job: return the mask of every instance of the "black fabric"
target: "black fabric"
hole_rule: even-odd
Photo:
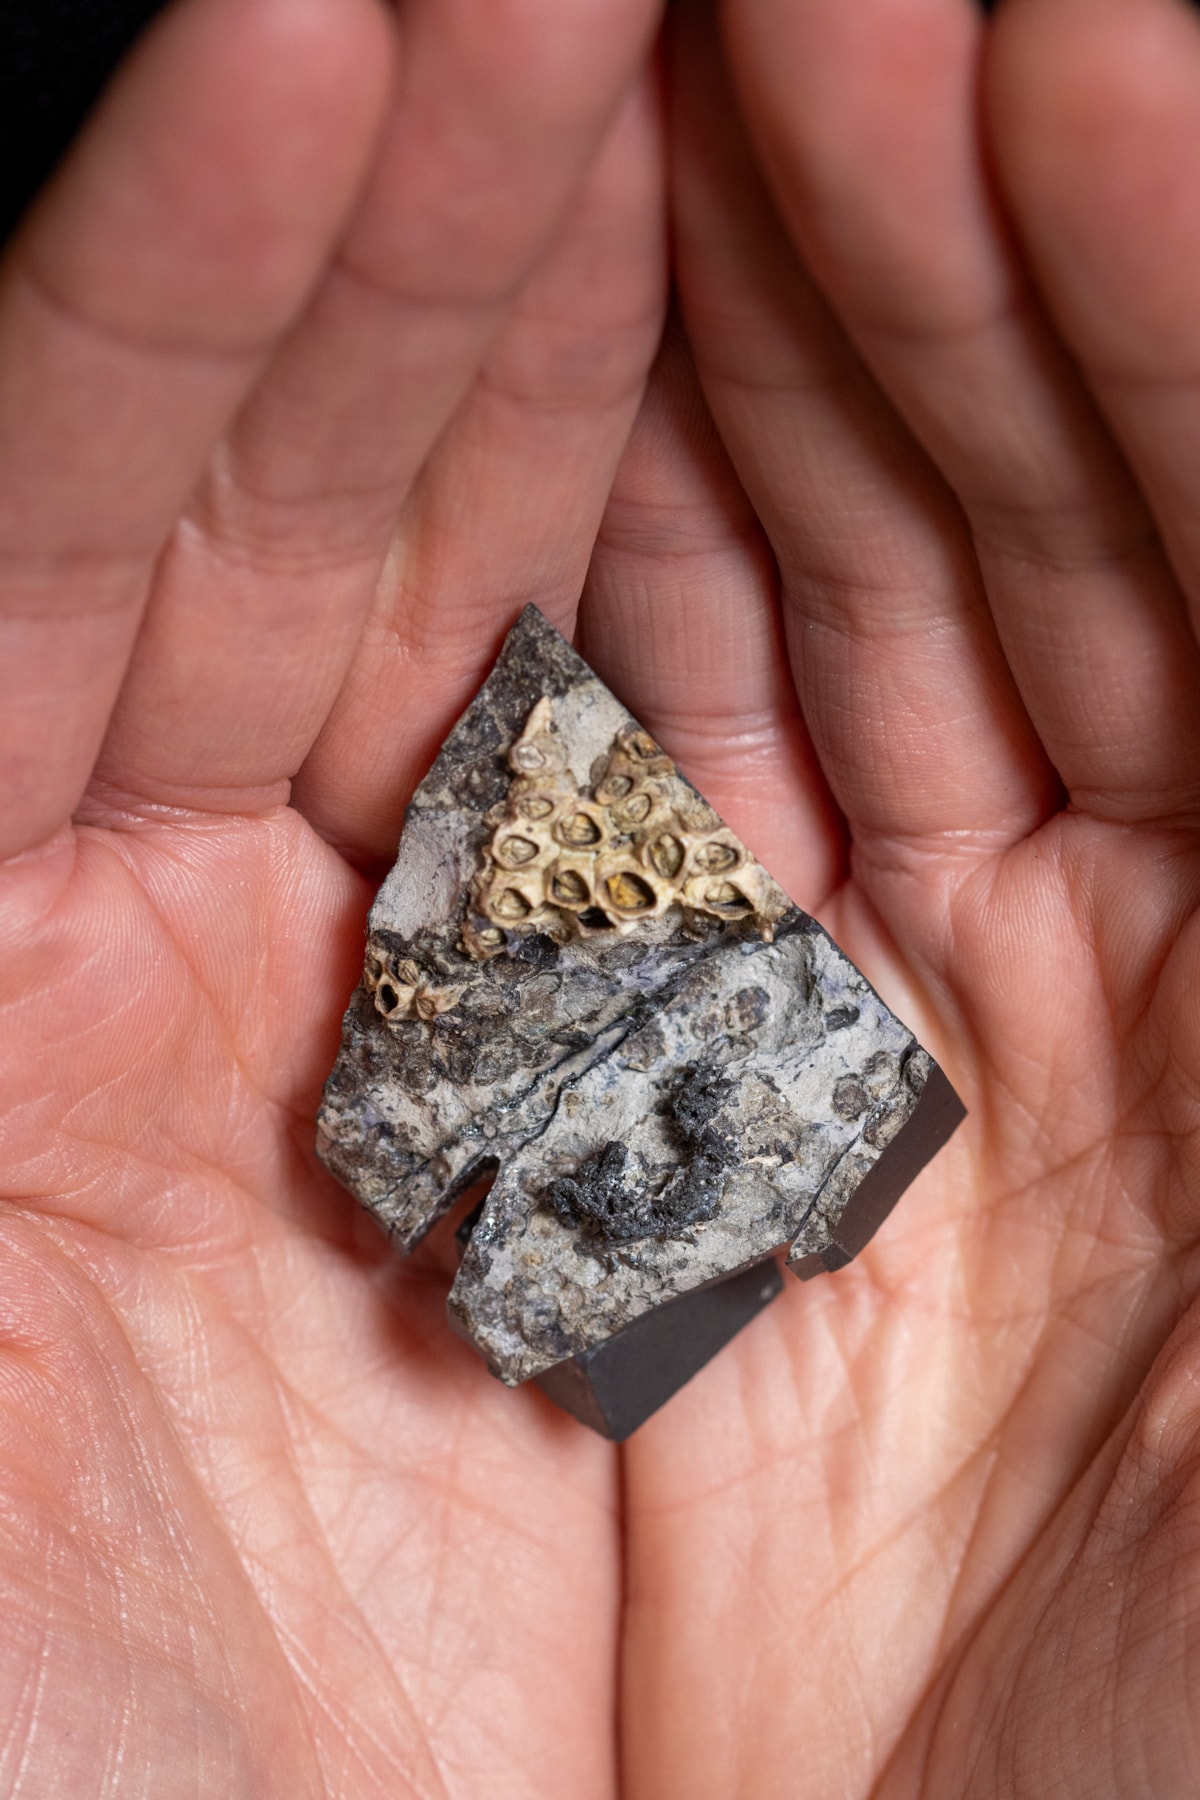
[[[7,238],[30,199],[61,157],[121,56],[165,0],[0,0],[0,237]]]

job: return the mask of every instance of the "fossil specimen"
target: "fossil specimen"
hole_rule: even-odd
[[[553,1398],[611,1437],[625,1436],[778,1292],[777,1250],[803,1278],[850,1260],[963,1114],[943,1074],[816,923],[798,908],[537,610],[528,608],[412,801],[395,863],[372,908],[363,977],[346,1014],[342,1045],[320,1112],[319,1154],[407,1251],[482,1174],[496,1173],[489,1194],[461,1233],[463,1258],[449,1298],[450,1320],[509,1385],[535,1378]]]
[[[487,921],[479,926],[473,916],[464,929],[463,948],[477,960],[502,952],[514,932],[543,932],[557,945],[598,932],[626,934],[678,907],[682,928],[694,936],[702,920],[752,920],[766,940],[790,905],[787,897],[701,797],[680,778],[671,761],[645,732],[633,727],[617,733],[591,789],[579,787],[567,767],[568,746],[556,730],[552,702],[540,697],[507,758],[512,778],[470,893],[470,911]]]

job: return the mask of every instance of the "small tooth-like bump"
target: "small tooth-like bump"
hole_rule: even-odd
[[[621,734],[618,740],[620,746],[628,756],[643,764],[665,762],[669,762],[664,753],[654,740],[646,733],[639,730]]]
[[[706,904],[715,910],[726,912],[737,910],[751,911],[751,903],[745,894],[733,884],[727,881],[714,884],[705,889],[704,899]]]
[[[497,843],[494,853],[498,862],[507,867],[520,867],[535,860],[539,852],[538,844],[528,839],[515,834],[502,839]]]
[[[614,909],[623,914],[638,914],[650,912],[656,905],[657,897],[653,888],[643,877],[626,870],[608,877],[604,885],[609,902]]]
[[[491,908],[496,917],[511,920],[523,919],[531,913],[533,908],[529,900],[517,888],[507,887],[499,890],[492,899]]]
[[[741,859],[737,851],[732,845],[722,842],[711,842],[701,846],[696,853],[696,862],[698,867],[709,873],[721,873],[737,867]]]
[[[649,844],[648,855],[651,863],[656,872],[665,879],[673,879],[678,873],[684,861],[684,847],[677,837],[669,833],[664,833]]]
[[[572,909],[588,906],[592,897],[587,881],[576,868],[558,869],[552,874],[549,886],[550,898],[555,903]]]
[[[647,793],[635,793],[624,804],[615,808],[613,813],[614,821],[624,828],[644,823],[652,809],[652,800]]]
[[[589,848],[600,844],[606,835],[602,821],[592,813],[581,809],[567,814],[559,820],[555,828],[555,834],[562,843],[572,848]]]

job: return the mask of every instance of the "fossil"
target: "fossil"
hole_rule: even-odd
[[[535,1379],[550,1396],[609,1437],[626,1436],[778,1292],[777,1252],[804,1278],[850,1261],[963,1114],[943,1073],[823,930],[790,899],[653,740],[533,607],[525,609],[481,691],[451,733],[408,809],[397,858],[371,909],[363,977],[350,1003],[319,1119],[318,1153],[407,1253],[481,1176],[495,1175],[488,1194],[459,1233],[463,1256],[448,1299],[450,1321],[508,1385]]]
[[[462,947],[477,961],[502,952],[515,934],[544,933],[557,945],[599,932],[626,934],[678,907],[682,929],[695,934],[699,919],[752,920],[765,942],[791,905],[783,891],[676,771],[672,762],[641,728],[618,730],[590,788],[580,786],[568,768],[569,747],[556,729],[552,701],[540,696],[506,758],[512,775],[505,799],[487,818],[495,827],[472,885]]]

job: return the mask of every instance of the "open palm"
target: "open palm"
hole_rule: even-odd
[[[3,871],[4,1258],[0,1262],[0,1785],[13,1794],[649,1795],[1189,1793],[1200,1756],[1186,1711],[1197,1619],[1192,1211],[1200,1188],[1200,712],[1193,425],[1200,259],[1187,230],[1200,30],[1172,0],[1008,0],[989,54],[989,139],[1015,224],[1000,225],[981,167],[976,87],[983,22],[958,0],[738,0],[726,37],[757,162],[751,159],[704,8],[680,8],[669,59],[681,310],[630,435],[662,313],[661,180],[643,5],[413,4],[399,30],[366,0],[185,0],[145,45],[9,259],[0,296]],[[812,906],[949,1068],[973,1116],[859,1264],[783,1298],[618,1455],[531,1394],[507,1395],[444,1330],[445,1248],[401,1266],[312,1160],[312,1114],[359,958],[369,879],[393,848],[404,798],[527,599],[567,628],[585,575],[581,648],[803,905]]]
[[[654,98],[643,71],[654,8],[641,4],[411,6],[401,24],[370,0],[190,0],[149,36],[10,255],[0,302],[4,729],[3,1092],[0,1792],[34,1796],[610,1792],[618,1573],[615,1469],[608,1449],[545,1405],[513,1404],[444,1325],[445,1274],[433,1252],[406,1270],[313,1158],[314,1111],[360,960],[370,875],[394,847],[405,798],[526,598],[568,622],[662,323],[664,210]]]

